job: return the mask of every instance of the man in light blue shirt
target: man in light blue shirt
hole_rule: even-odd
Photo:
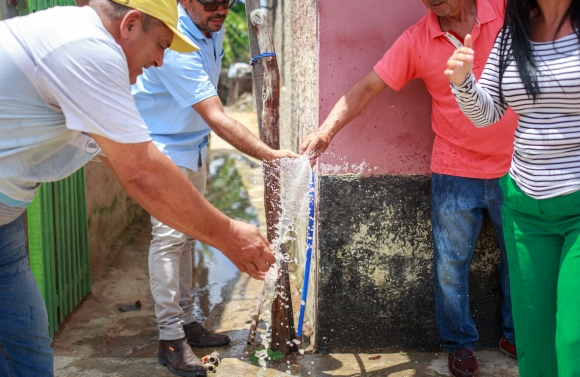
[[[217,97],[217,86],[224,52],[222,47],[224,36],[223,30],[212,32],[208,38],[194,24],[180,4],[178,8],[180,30],[199,45],[200,51],[189,54],[176,54],[169,50],[165,50],[164,65],[158,69],[147,69],[133,87],[132,92],[139,110],[149,129],[155,145],[167,156],[178,165],[198,172],[198,159],[204,165],[207,152],[208,136],[212,129],[193,106],[212,97]]]
[[[150,131],[154,144],[175,163],[202,195],[205,191],[208,136],[212,130],[240,151],[262,160],[270,160],[299,156],[289,151],[279,151],[271,149],[239,123],[226,115],[217,94],[217,86],[224,52],[222,47],[224,35],[223,23],[234,0],[219,1],[181,0],[178,6],[179,18],[178,29],[200,47],[200,52],[181,54],[166,49],[162,68],[148,68],[131,89],[138,108]],[[231,341],[227,335],[214,334],[204,329],[194,318],[192,312],[192,280],[194,239],[176,230],[152,217],[153,237],[150,248],[149,263],[151,290],[156,303],[156,315],[160,331],[159,352],[159,363],[168,366],[173,373],[182,376],[192,376],[201,363],[187,344],[202,347],[217,347],[226,345]]]

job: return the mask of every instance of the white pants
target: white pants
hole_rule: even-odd
[[[151,242],[149,253],[149,270],[151,291],[156,304],[155,311],[160,332],[159,340],[173,340],[185,337],[183,326],[195,321],[192,312],[192,284],[194,239],[166,225],[151,216],[153,238]],[[206,168],[202,165],[197,173],[189,169],[180,167],[180,169],[201,194],[205,194],[206,184]]]

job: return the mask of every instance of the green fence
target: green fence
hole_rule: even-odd
[[[40,288],[48,311],[50,336],[54,334],[58,326],[90,290],[90,278],[85,183],[84,168],[70,177],[61,181],[42,185],[27,212],[30,261],[32,270]],[[29,0],[27,11],[32,12],[59,5],[75,5],[74,0]],[[27,13],[21,4],[19,12],[23,15]]]
[[[90,290],[90,278],[84,168],[69,178],[53,183],[45,183],[40,189],[35,199],[28,209],[28,226],[30,261],[32,269],[46,304],[49,317],[49,325],[51,337],[63,320],[75,307]]]
[[[30,12],[34,12],[39,10],[43,10],[51,7],[58,6],[75,5],[75,0],[27,0],[29,6]]]
[[[23,16],[36,11],[45,9],[56,6],[62,6],[75,5],[75,0],[9,0],[7,5],[14,7],[17,15]],[[0,5],[0,20],[4,18],[12,17],[14,15],[5,15],[5,17],[2,17],[2,8]]]

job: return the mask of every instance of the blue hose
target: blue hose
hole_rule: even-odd
[[[314,192],[314,172],[312,172],[309,188],[309,215],[307,239],[306,262],[304,272],[304,278],[302,292],[302,296],[297,333],[297,337],[301,337],[302,335],[306,303],[308,291],[310,270],[313,239],[315,197]]]

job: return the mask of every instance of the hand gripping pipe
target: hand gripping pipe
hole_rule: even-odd
[[[304,278],[302,292],[302,296],[297,333],[297,338],[302,336],[305,309],[308,291],[310,270],[312,249],[313,244],[314,218],[315,197],[314,188],[314,172],[312,172],[310,184],[309,201],[309,215],[307,239],[306,262],[304,272]]]

